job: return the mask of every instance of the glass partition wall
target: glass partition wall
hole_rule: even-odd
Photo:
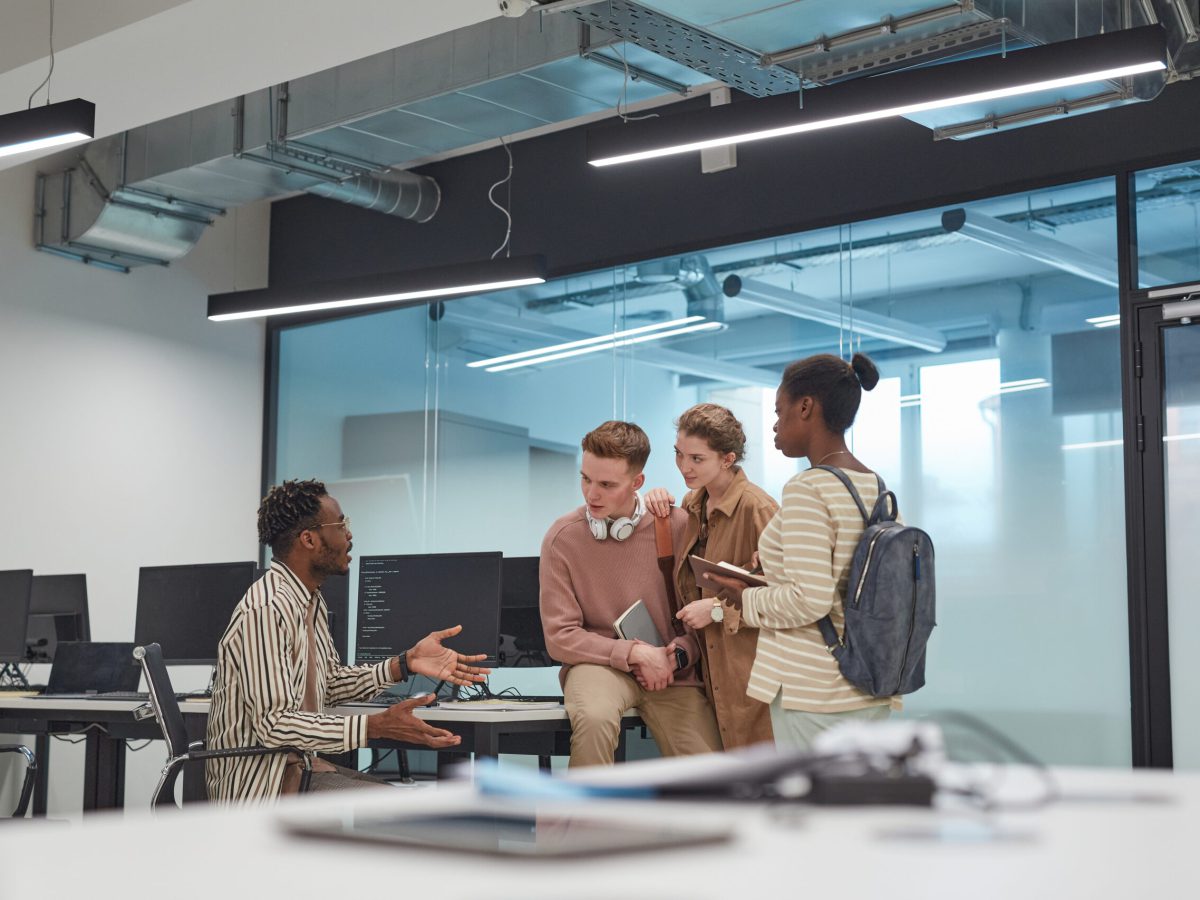
[[[986,719],[1051,763],[1128,765],[1131,751],[1121,421],[1114,179],[1103,179],[632,264],[523,289],[282,329],[279,333],[275,480],[313,476],[326,481],[354,522],[356,555],[500,550],[507,556],[534,556],[553,519],[579,505],[579,440],[605,418],[631,419],[645,428],[653,444],[646,483],[684,492],[672,455],[675,417],[694,402],[713,401],[734,409],[748,432],[747,475],[774,495],[808,462],[783,459],[772,446],[774,392],[784,365],[809,353],[866,351],[879,365],[882,381],[866,398],[850,438],[856,453],[896,490],[904,517],[931,533],[938,555],[939,623],[929,649],[926,688],[906,700],[906,716],[959,709]],[[494,681],[546,693],[558,689],[553,670],[505,671]]]

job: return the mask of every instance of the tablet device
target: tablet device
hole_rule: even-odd
[[[617,821],[562,811],[467,811],[409,815],[373,812],[309,822],[289,822],[285,826],[290,833],[304,837],[337,839],[383,846],[440,850],[524,858],[562,858],[640,851],[727,841],[732,835],[727,825],[678,825],[664,823]]]

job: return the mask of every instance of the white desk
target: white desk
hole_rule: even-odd
[[[289,839],[276,827],[280,815],[309,815],[382,807],[415,812],[470,804],[469,788],[461,786],[298,797],[270,809],[225,809],[206,805],[154,817],[126,812],[124,819],[97,813],[78,827],[30,822],[5,827],[0,844],[0,897],[38,897],[66,860],[91,897],[125,897],[139,888],[167,892],[175,900],[229,896],[340,898],[379,896],[516,897],[523,899],[680,897],[689,900],[732,900],[753,895],[840,900],[923,900],[1189,898],[1200,896],[1200,878],[1193,858],[1200,819],[1200,777],[1159,772],[1059,771],[1066,791],[1156,791],[1174,798],[1169,804],[1107,801],[1063,802],[1039,811],[995,816],[997,823],[1029,836],[1027,840],[976,844],[894,839],[880,836],[888,828],[951,822],[962,815],[924,809],[820,809],[701,804],[606,803],[588,807],[625,820],[662,816],[731,822],[737,831],[733,844],[563,862],[500,860],[479,856],[400,849],[381,849]]]
[[[60,699],[0,696],[0,733],[34,734],[38,736],[39,773],[34,805],[35,814],[45,814],[50,743],[46,735],[76,732],[94,724],[104,728],[87,730],[84,809],[88,811],[123,806],[125,740],[161,737],[155,721],[135,722],[131,713],[146,700]],[[543,758],[569,753],[570,726],[564,707],[502,710],[481,705],[477,707],[418,707],[414,714],[462,736],[463,742],[453,752],[495,757],[502,752],[536,755]],[[191,740],[203,738],[210,706],[209,701],[182,701],[180,705]],[[185,768],[184,795],[188,801],[204,799],[202,763],[187,763]],[[329,712],[341,715],[381,713],[383,706],[364,704],[331,708]],[[623,718],[622,749],[625,729],[643,724],[632,709]],[[421,746],[379,741],[372,746],[426,749]]]

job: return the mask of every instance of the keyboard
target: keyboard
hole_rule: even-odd
[[[127,691],[114,691],[108,692],[64,693],[44,694],[40,695],[40,699],[63,700],[139,700],[144,701],[149,699],[149,694],[145,692]]]
[[[7,693],[20,693],[39,692],[45,689],[45,685],[37,684],[31,684],[26,686],[11,684],[0,685],[0,694]]]

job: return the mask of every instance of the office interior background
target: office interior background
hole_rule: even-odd
[[[902,119],[738,148],[736,167],[705,175],[693,156],[651,162],[635,169],[594,170],[585,163],[587,120],[711,102],[712,79],[644,48],[593,33],[611,68],[579,54],[580,19],[566,14],[497,19],[493,2],[444,11],[358,4],[412,25],[412,39],[373,47],[361,28],[281,25],[297,55],[266,47],[252,72],[239,63],[183,108],[131,110],[109,136],[128,157],[120,182],[224,209],[168,267],[109,257],[125,274],[34,250],[38,180],[75,166],[78,149],[0,170],[0,365],[8,503],[0,567],[87,573],[93,639],[130,640],[139,566],[258,558],[253,513],[265,486],[286,478],[322,478],[354,521],[355,555],[488,550],[531,557],[552,519],[578,504],[578,438],[606,417],[635,420],[653,442],[646,482],[683,493],[671,450],[674,417],[696,401],[727,404],[747,426],[747,475],[775,495],[805,462],[784,460],[771,446],[775,386],[786,362],[813,353],[869,352],[883,378],[866,398],[850,444],[898,493],[903,514],[934,535],[940,572],[939,626],[930,645],[926,688],[906,701],[906,716],[959,708],[982,717],[1052,764],[1200,766],[1197,576],[1185,563],[1197,531],[1189,504],[1200,496],[1200,330],[1159,327],[1153,289],[1200,280],[1200,87],[1183,79],[1152,100],[963,140],[933,141],[927,127]],[[542,253],[555,276],[544,285],[412,307],[284,320],[211,323],[204,316],[208,294],[488,259],[505,237],[505,218],[487,196],[507,171],[512,151],[512,178],[492,194],[512,214],[511,253]],[[270,141],[286,83],[287,141],[416,171],[438,182],[442,207],[423,225],[297,190],[274,170],[251,185],[233,160],[231,98],[244,96],[245,133]],[[720,328],[497,373],[467,364],[536,346],[675,320],[700,315]],[[1047,43],[1077,35],[1139,23],[1140,3],[977,4]],[[90,42],[102,50],[131,30],[186,25],[193,3],[143,3]],[[740,0],[725,21],[692,22],[752,47],[772,26],[767,3]],[[56,741],[50,812],[71,813],[79,795],[77,749]],[[144,804],[163,756],[154,743],[129,757],[126,805]],[[495,681],[540,693],[556,690],[554,669],[506,670]],[[0,74],[6,110],[37,67],[30,62]],[[907,14],[930,4],[858,4],[860,15]],[[1003,247],[974,236],[964,221],[1019,235]],[[173,672],[178,687],[204,687],[207,669]],[[686,20],[698,7],[664,2],[641,5]],[[811,309],[837,303],[843,322],[818,323]],[[863,324],[885,318],[894,326],[886,339]],[[21,775],[0,767],[4,799]],[[1162,427],[1136,438],[1149,410]],[[29,36],[45,24],[22,6]],[[1154,385],[1135,377],[1138,354]],[[684,100],[662,81],[691,88]],[[240,61],[236,39],[222,53]]]

